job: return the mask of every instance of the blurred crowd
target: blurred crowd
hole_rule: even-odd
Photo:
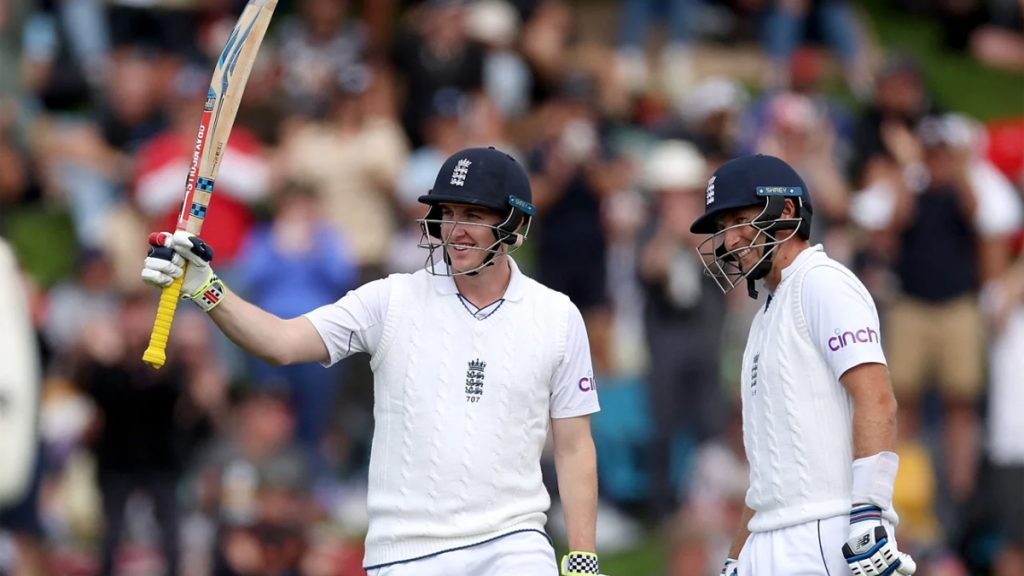
[[[494,145],[519,159],[530,172],[538,216],[517,261],[531,276],[571,297],[586,320],[603,410],[594,420],[601,488],[598,547],[607,556],[662,543],[661,575],[717,575],[741,511],[747,476],[738,409],[739,360],[747,324],[759,304],[741,290],[724,296],[702,272],[689,225],[703,209],[706,180],[718,164],[755,151],[779,156],[798,169],[812,192],[815,241],[859,274],[879,304],[889,365],[900,408],[901,466],[895,493],[900,542],[929,576],[1024,575],[1024,159],[1024,117],[983,119],[950,109],[933,94],[919,58],[879,46],[863,6],[843,0],[421,0],[281,0],[245,92],[202,233],[227,284],[263,309],[288,318],[333,301],[362,282],[423,266],[417,197],[429,189],[444,158],[465,146]],[[24,297],[39,358],[39,447],[32,479],[19,499],[0,502],[0,574],[360,574],[368,446],[372,425],[368,359],[356,357],[335,368],[269,366],[244,356],[195,310],[178,308],[166,366],[157,372],[141,364],[158,298],[138,279],[149,231],[173,229],[210,73],[245,0],[0,0],[0,257],[13,250],[18,266],[0,270],[0,300]],[[889,5],[941,30],[944,49],[1020,77],[1019,92],[989,97],[1024,99],[1024,19],[1015,0],[900,0]],[[559,539],[559,513],[549,529]]]

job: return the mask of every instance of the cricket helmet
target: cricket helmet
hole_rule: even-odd
[[[718,168],[708,182],[705,193],[705,212],[691,226],[691,232],[711,235],[697,247],[707,272],[724,292],[728,292],[746,278],[751,297],[756,297],[754,281],[764,277],[771,269],[773,255],[777,246],[796,235],[805,240],[810,236],[812,208],[807,187],[800,175],[786,162],[773,156],[758,154],[734,158]],[[733,226],[750,226],[757,231],[751,244],[730,250],[725,244],[726,229],[720,229],[719,220],[726,212],[755,206],[762,208],[760,214],[751,221]],[[739,254],[753,248],[762,250],[762,256],[756,265],[746,270],[741,268]],[[782,217],[787,199],[792,201],[796,209],[796,216]]]
[[[531,220],[536,213],[528,175],[521,165],[509,155],[492,147],[463,149],[451,155],[443,164],[430,191],[417,199],[430,207],[420,222],[422,237],[419,246],[428,250],[427,269],[432,273],[442,275],[454,275],[447,266],[436,268],[435,254],[439,248],[446,263],[449,238],[443,237],[441,224],[443,219],[441,204],[454,204],[483,207],[499,213],[504,217],[496,226],[465,222],[454,222],[461,226],[484,226],[491,229],[494,235],[494,244],[480,249],[489,253],[479,268],[457,274],[472,274],[493,263],[494,256],[501,252],[511,253],[520,248],[527,237]]]

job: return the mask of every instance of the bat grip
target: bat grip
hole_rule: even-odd
[[[166,358],[165,353],[171,326],[176,308],[178,304],[183,281],[186,263],[183,267],[183,273],[168,286],[162,289],[159,304],[151,334],[149,344],[142,358],[145,363],[155,369],[159,369],[165,364]]]

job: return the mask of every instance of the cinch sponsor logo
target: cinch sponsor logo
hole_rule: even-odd
[[[588,392],[596,389],[596,380],[592,377],[583,377],[578,382],[578,387],[580,391],[584,392]]]
[[[829,349],[833,351],[837,351],[849,345],[856,343],[879,343],[880,339],[877,331],[869,327],[851,331],[845,331],[835,330],[835,336],[829,338],[828,343]]]

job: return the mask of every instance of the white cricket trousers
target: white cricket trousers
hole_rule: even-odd
[[[530,530],[515,533],[476,545],[446,552],[415,560],[369,569],[367,576],[558,576],[558,570],[552,546],[547,537],[539,532]]]
[[[737,576],[849,576],[851,572],[842,554],[842,546],[848,540],[849,526],[848,514],[827,519],[809,522],[773,531],[751,533],[744,545],[738,559]]]

